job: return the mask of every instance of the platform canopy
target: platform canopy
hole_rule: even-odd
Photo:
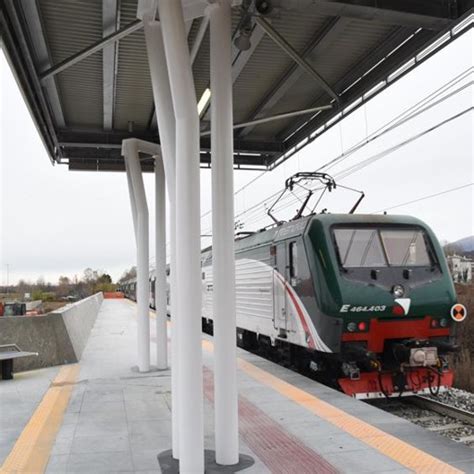
[[[342,118],[436,52],[471,26],[474,0],[244,0],[234,2],[232,22],[234,39],[233,66],[234,123],[241,124],[269,117],[274,119],[235,128],[234,137],[235,167],[271,169],[316,138]],[[122,139],[130,137],[159,142],[142,24],[137,18],[137,0],[1,0],[0,13],[2,41],[52,162],[68,164],[70,170],[124,170],[120,147]],[[183,0],[197,97],[201,103],[201,166],[210,166],[209,107],[209,33],[204,16],[207,0]],[[142,162],[143,170],[153,171],[152,158]],[[294,112],[278,120],[273,116]]]

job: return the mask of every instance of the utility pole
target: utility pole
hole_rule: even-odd
[[[6,292],[8,295],[9,291],[9,270],[10,264],[7,263],[6,266],[7,271],[6,286]]]

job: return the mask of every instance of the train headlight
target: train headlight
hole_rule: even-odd
[[[356,331],[357,327],[357,324],[354,322],[349,322],[347,325],[347,329],[349,332],[353,332]]]
[[[441,327],[446,328],[448,325],[448,320],[446,318],[442,318],[439,323]]]
[[[404,296],[405,292],[405,290],[403,286],[401,285],[395,285],[392,290],[393,295],[397,298],[400,298]]]

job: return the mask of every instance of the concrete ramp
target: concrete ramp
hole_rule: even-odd
[[[22,350],[40,353],[38,357],[14,361],[14,372],[16,372],[76,362],[80,360],[103,300],[103,293],[98,293],[90,297],[66,306],[44,316],[24,316],[0,317],[0,344],[7,344],[12,343],[17,344]]]

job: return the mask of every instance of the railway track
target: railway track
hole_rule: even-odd
[[[422,396],[418,396],[414,397],[409,397],[408,402],[418,406],[435,412],[441,415],[450,417],[468,425],[474,426],[474,413],[449,405],[438,400],[433,399]]]
[[[434,432],[470,447],[474,448],[474,413],[443,402],[435,399],[423,396],[409,396],[400,398],[380,399],[365,400],[365,402],[376,406],[379,408],[406,419],[424,428],[429,431]],[[312,380],[334,388],[335,387],[313,374],[306,372],[302,372],[284,361],[276,359],[259,350],[247,350],[307,377]],[[455,390],[451,392],[455,397],[457,395]]]
[[[474,413],[470,411],[430,398],[423,396],[413,396],[409,397],[365,400],[366,403],[377,406],[379,408],[406,419],[432,432],[434,432],[470,447],[474,448]],[[306,372],[302,372],[288,363],[288,361],[273,357],[260,349],[253,349],[246,348],[247,351],[258,355],[296,372],[310,379],[328,386],[334,387],[313,374]],[[456,397],[456,389],[450,392],[452,396]],[[203,331],[212,336],[212,331]]]
[[[474,448],[474,413],[453,406],[434,399],[422,396],[415,396],[398,399],[378,400],[374,404],[379,408],[401,417],[430,431],[446,437],[458,442]]]
[[[373,405],[381,409],[406,419],[424,428],[429,431],[436,433],[458,442],[474,448],[474,413],[454,406],[435,399],[423,396],[412,396],[399,398],[365,400],[365,402]],[[294,367],[280,360],[276,360],[259,350],[250,351],[309,378],[319,383],[333,387],[313,374],[307,372],[303,373],[299,371]],[[451,392],[455,397],[457,395],[455,390]]]

